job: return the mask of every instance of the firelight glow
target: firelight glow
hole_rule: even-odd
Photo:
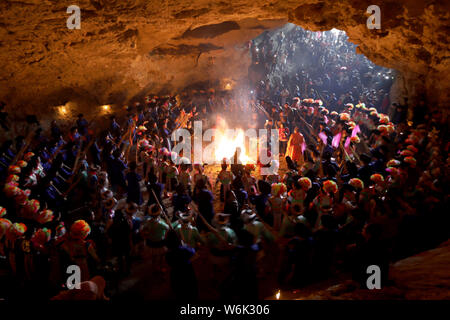
[[[60,105],[59,110],[62,115],[65,115],[67,112],[67,110],[65,106],[61,106]]]
[[[215,148],[214,153],[215,161],[219,163],[223,161],[224,158],[229,160],[233,157],[235,153],[237,148],[240,148],[240,152],[239,159],[242,164],[255,163],[255,161],[249,157],[246,151],[245,142],[245,137],[244,130],[240,129],[237,129],[237,134],[230,134],[231,130],[229,129],[226,121],[222,118],[218,118],[217,123],[215,139]]]

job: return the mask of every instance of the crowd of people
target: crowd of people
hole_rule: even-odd
[[[364,55],[356,54],[354,44],[348,42],[345,32],[337,30],[321,32],[313,32],[294,25],[288,25],[284,28],[272,32],[268,31],[256,39],[252,41],[251,48],[253,65],[250,67],[264,76],[260,82],[256,84],[256,94],[259,98],[283,105],[289,97],[307,97],[315,99],[321,99],[330,111],[338,111],[347,103],[357,104],[361,100],[368,108],[374,107],[381,112],[389,114],[391,105],[389,99],[389,91],[395,75],[393,71],[376,65],[369,60]]]
[[[403,116],[396,116],[395,122],[383,111],[383,92],[375,90],[368,96],[364,94],[365,80],[361,73],[354,76],[348,63],[348,74],[337,80],[335,71],[330,71],[332,85],[310,70],[298,74],[298,89],[282,86],[287,92],[282,100],[260,96],[278,91],[274,86],[264,88],[246,105],[212,92],[161,97],[151,95],[129,107],[126,113],[112,111],[108,121],[87,121],[81,113],[71,127],[65,129],[55,120],[47,125],[33,117],[13,139],[2,141],[0,152],[0,267],[2,282],[0,297],[8,299],[106,299],[114,292],[108,286],[112,273],[120,279],[129,276],[135,263],[150,261],[153,278],[169,280],[173,297],[178,299],[203,297],[198,277],[211,277],[221,298],[236,299],[262,298],[260,288],[269,275],[276,274],[278,288],[298,288],[346,271],[365,288],[368,265],[381,267],[383,286],[389,285],[389,263],[438,244],[449,237],[447,174],[449,165],[446,115],[439,111],[426,113],[409,121]],[[204,129],[214,127],[218,113],[231,124],[278,131],[280,147],[280,154],[268,154],[277,170],[262,176],[263,163],[223,162],[215,172],[206,174],[205,164],[189,164],[185,155],[174,153],[171,133],[178,128],[193,130],[193,121],[202,121]],[[322,100],[304,82],[311,78],[323,82],[323,86],[340,97],[337,103]],[[81,289],[69,290],[67,279],[69,266],[76,266],[81,272]],[[314,46],[318,44],[313,38],[292,31],[285,37]],[[332,56],[319,55],[319,74],[342,63],[328,64]],[[208,259],[211,269],[199,276],[197,259]],[[345,99],[349,86],[356,86],[359,95]],[[263,46],[260,50],[262,55],[274,49]],[[239,115],[250,114],[250,120]],[[290,80],[278,85],[290,85]]]
[[[181,124],[190,128],[189,121],[201,119],[194,106],[178,104],[176,97],[148,99],[145,104],[132,107],[121,122],[111,115],[109,127],[96,134],[81,113],[73,127],[63,133],[54,120],[46,135],[35,124],[28,124],[29,135],[3,142],[1,152],[1,252],[6,259],[3,266],[10,275],[11,287],[30,292],[38,290],[56,298],[71,296],[60,289],[66,285],[67,266],[79,265],[83,283],[95,276],[104,275],[106,262],[116,257],[119,274],[123,276],[130,274],[132,257],[150,259],[157,273],[164,273],[166,263],[170,267],[172,288],[176,297],[198,297],[195,272],[190,261],[200,247],[206,247],[212,263],[215,279],[222,278],[221,295],[258,297],[259,264],[275,245],[280,251],[279,261],[272,266],[278,273],[279,286],[300,286],[328,276],[337,270],[351,271],[355,279],[364,283],[366,264],[380,265],[386,278],[390,259],[403,257],[433,245],[448,237],[447,194],[448,142],[444,139],[447,127],[438,114],[432,114],[425,123],[410,126],[404,122],[394,126],[388,116],[362,104],[347,104],[339,114],[324,107],[320,100],[294,98],[286,115],[286,128],[294,127],[292,134],[287,134],[286,172],[265,176],[259,176],[261,164],[223,164],[214,181],[204,173],[202,164],[177,164],[168,133]],[[273,119],[284,112],[276,107],[266,111]],[[220,184],[220,194],[215,194],[214,184]],[[179,122],[185,114],[189,115],[184,123]],[[217,201],[221,212],[215,211]],[[104,297],[103,293],[90,296]]]

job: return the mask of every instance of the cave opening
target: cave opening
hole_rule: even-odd
[[[364,103],[370,107],[375,107],[378,111],[386,113],[390,112],[389,94],[396,75],[395,70],[376,65],[362,54],[356,54],[356,45],[348,41],[346,32],[336,29],[320,32],[313,32],[290,23],[278,29],[264,32],[252,41],[250,51],[252,63],[249,69],[249,81],[259,98],[272,98],[282,105],[287,102],[287,96],[304,98],[322,99],[324,104],[332,111],[347,103]]]

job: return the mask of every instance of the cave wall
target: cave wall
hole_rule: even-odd
[[[401,75],[397,78],[395,86],[401,90],[394,92],[394,98],[401,103],[404,97],[408,97],[411,103],[426,96],[432,107],[446,108],[450,95],[449,84],[450,58],[449,54],[450,14],[450,2],[444,0],[430,1],[387,0],[374,2],[370,1],[349,0],[336,2],[331,5],[324,1],[308,1],[289,13],[289,20],[313,31],[326,30],[334,27],[346,31],[350,41],[358,45],[357,52],[362,53],[372,61],[377,64],[400,71]],[[381,30],[371,30],[366,27],[367,15],[362,15],[370,4],[376,4],[380,7],[381,15]]]
[[[399,96],[410,96],[410,101],[425,93],[436,106],[444,106],[449,97],[448,22],[449,3],[444,1],[423,1],[416,4],[406,0],[383,0],[378,3],[381,9],[381,30],[370,30],[366,28],[368,2],[352,0],[336,1],[300,0],[259,1],[237,0],[230,1],[208,0],[185,1],[165,0],[80,0],[76,1],[46,0],[1,0],[0,5],[0,63],[2,72],[0,76],[0,100],[7,102],[10,113],[35,112],[41,114],[49,113],[54,107],[70,101],[82,112],[88,112],[103,104],[127,104],[149,92],[170,93],[190,85],[201,82],[221,86],[227,78],[236,83],[246,78],[250,59],[245,43],[268,29],[279,27],[289,21],[314,31],[336,28],[346,31],[350,41],[358,45],[357,50],[379,65],[396,69],[402,73]],[[67,7],[76,3],[81,9],[81,30],[70,30],[66,28]]]

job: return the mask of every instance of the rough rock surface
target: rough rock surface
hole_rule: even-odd
[[[378,290],[368,290],[358,289],[354,282],[343,279],[341,279],[334,285],[318,285],[293,292],[282,292],[281,297],[285,299],[314,300],[422,300],[450,300],[450,274],[449,270],[450,260],[450,239],[436,248],[418,254],[402,260],[398,261],[392,265],[389,276],[392,281],[392,285]]]
[[[81,109],[90,110],[95,106],[114,103],[124,104],[149,92],[171,92],[198,83],[205,83],[212,87],[219,87],[230,81],[236,83],[246,77],[250,59],[245,43],[267,29],[280,26],[289,21],[314,31],[336,28],[346,31],[351,41],[358,45],[358,50],[377,64],[396,69],[402,73],[400,78],[403,94],[413,97],[425,92],[432,101],[443,105],[449,99],[449,2],[444,0],[409,1],[405,0],[378,0],[381,11],[381,30],[369,30],[366,26],[368,3],[355,0],[331,1],[309,0],[276,0],[272,1],[254,0],[194,0],[181,2],[173,0],[80,0],[76,1],[46,0],[2,0],[0,4],[0,64],[2,72],[0,79],[0,98],[23,112],[23,107],[32,106],[34,111],[49,112],[52,107],[72,101]],[[70,30],[66,27],[67,7],[76,3],[81,9],[81,30]]]

